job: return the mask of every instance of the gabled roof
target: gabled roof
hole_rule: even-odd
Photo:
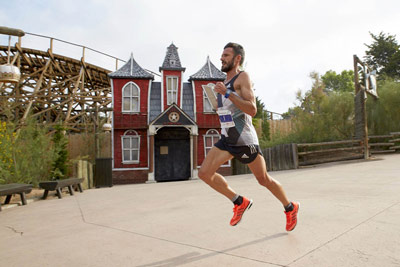
[[[167,49],[167,51],[163,64],[159,69],[160,71],[163,70],[176,70],[185,71],[185,68],[182,67],[181,64],[177,49],[179,49],[172,43]]]
[[[131,58],[125,63],[126,64],[116,71],[109,74],[110,79],[111,78],[128,78],[147,79],[154,79],[154,75],[151,74],[146,71],[137,64],[133,57],[133,54],[131,54]]]
[[[153,121],[157,117],[162,113],[161,110],[162,103],[161,102],[161,82],[152,82],[151,86],[150,95],[150,99],[149,122]],[[183,89],[182,110],[193,120],[195,120],[194,111],[194,101],[192,85],[191,83],[183,82]]]
[[[225,74],[214,66],[210,60],[208,55],[206,64],[197,72],[195,74],[191,75],[189,80],[221,80],[221,81],[225,80],[226,76]]]
[[[149,126],[185,126],[192,125],[196,126],[197,124],[192,120],[188,114],[187,114],[174,103],[168,107],[165,111],[160,114],[151,122],[150,122]],[[170,114],[172,113],[177,113],[175,114]]]

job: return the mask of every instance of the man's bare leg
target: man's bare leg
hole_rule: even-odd
[[[267,172],[266,164],[264,158],[259,154],[255,160],[251,163],[247,165],[255,176],[259,183],[261,185],[267,188],[283,205],[285,207],[290,204],[290,201],[289,201],[281,184],[276,180],[271,177]]]
[[[221,165],[227,161],[233,158],[233,157],[229,152],[221,150],[214,146],[208,153],[205,159],[202,164],[198,174],[199,178],[201,179],[211,187],[218,192],[222,194],[231,200],[236,196],[236,192],[231,188],[229,186],[227,182],[224,177],[216,172]]]
[[[252,200],[239,195],[231,188],[229,186],[227,182],[222,175],[216,173],[217,169],[225,162],[233,158],[233,156],[228,152],[220,149],[214,146],[208,153],[206,158],[203,163],[199,171],[199,177],[211,187],[218,192],[225,196],[234,203],[234,208],[233,210],[234,214],[229,225],[233,226],[237,225],[242,219],[244,212],[249,209],[252,205]]]

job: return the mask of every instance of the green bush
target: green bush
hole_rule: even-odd
[[[385,135],[391,132],[400,132],[400,83],[390,79],[380,82],[378,85],[378,100],[368,95],[367,106],[368,129],[370,135]]]
[[[67,151],[68,140],[65,136],[64,134],[65,130],[62,126],[63,125],[57,125],[55,128],[56,130],[53,136],[54,156],[53,162],[52,165],[53,166],[52,173],[52,179],[54,180],[58,179],[62,179],[66,177],[68,172],[68,149]]]
[[[11,122],[1,122],[0,146],[1,150],[0,155],[0,183],[27,183],[37,186],[40,181],[51,179],[51,172],[54,158],[54,147],[51,138],[48,134],[48,128],[37,124],[35,120],[28,120],[19,130],[18,138],[15,125]]]
[[[32,120],[28,120],[25,125],[21,127],[19,135],[15,142],[14,159],[15,157],[15,173],[14,180],[18,182],[30,183],[36,186],[40,181],[51,179],[51,170],[54,157],[54,148],[52,145],[51,138],[48,134],[48,128],[36,124],[36,121]]]
[[[290,114],[292,122],[292,133],[281,138],[278,133],[270,139],[273,141],[267,141],[262,143],[263,147],[267,147],[279,144],[288,143],[306,143],[330,141],[351,139],[354,134],[354,93],[347,89],[343,90],[338,87],[333,87],[327,91],[326,86],[320,76],[316,73],[311,73],[310,76],[313,81],[313,85],[311,89],[304,94],[297,92],[297,99],[300,104],[295,107],[290,109],[287,114]],[[346,81],[351,78],[352,72],[346,72]],[[332,79],[332,76],[337,74],[329,72],[329,78]],[[343,79],[342,76],[338,76],[340,79]]]
[[[10,123],[4,122],[0,122],[0,183],[8,183],[14,174],[14,157],[13,157],[15,134],[14,129],[14,125]]]

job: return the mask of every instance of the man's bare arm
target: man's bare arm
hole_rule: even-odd
[[[239,109],[253,117],[257,114],[257,110],[254,93],[249,76],[246,72],[243,72],[237,79],[235,83],[237,89],[239,89],[241,98],[234,94],[230,94],[229,98]],[[215,86],[215,91],[225,96],[227,90],[226,86],[220,82]]]

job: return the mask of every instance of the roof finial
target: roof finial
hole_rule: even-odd
[[[210,59],[208,54],[207,59],[208,68],[210,75],[210,77],[214,77],[213,76],[211,68]]]
[[[130,59],[131,63],[130,74],[133,75],[133,60],[134,62],[133,57],[133,52],[131,52],[131,58]]]

